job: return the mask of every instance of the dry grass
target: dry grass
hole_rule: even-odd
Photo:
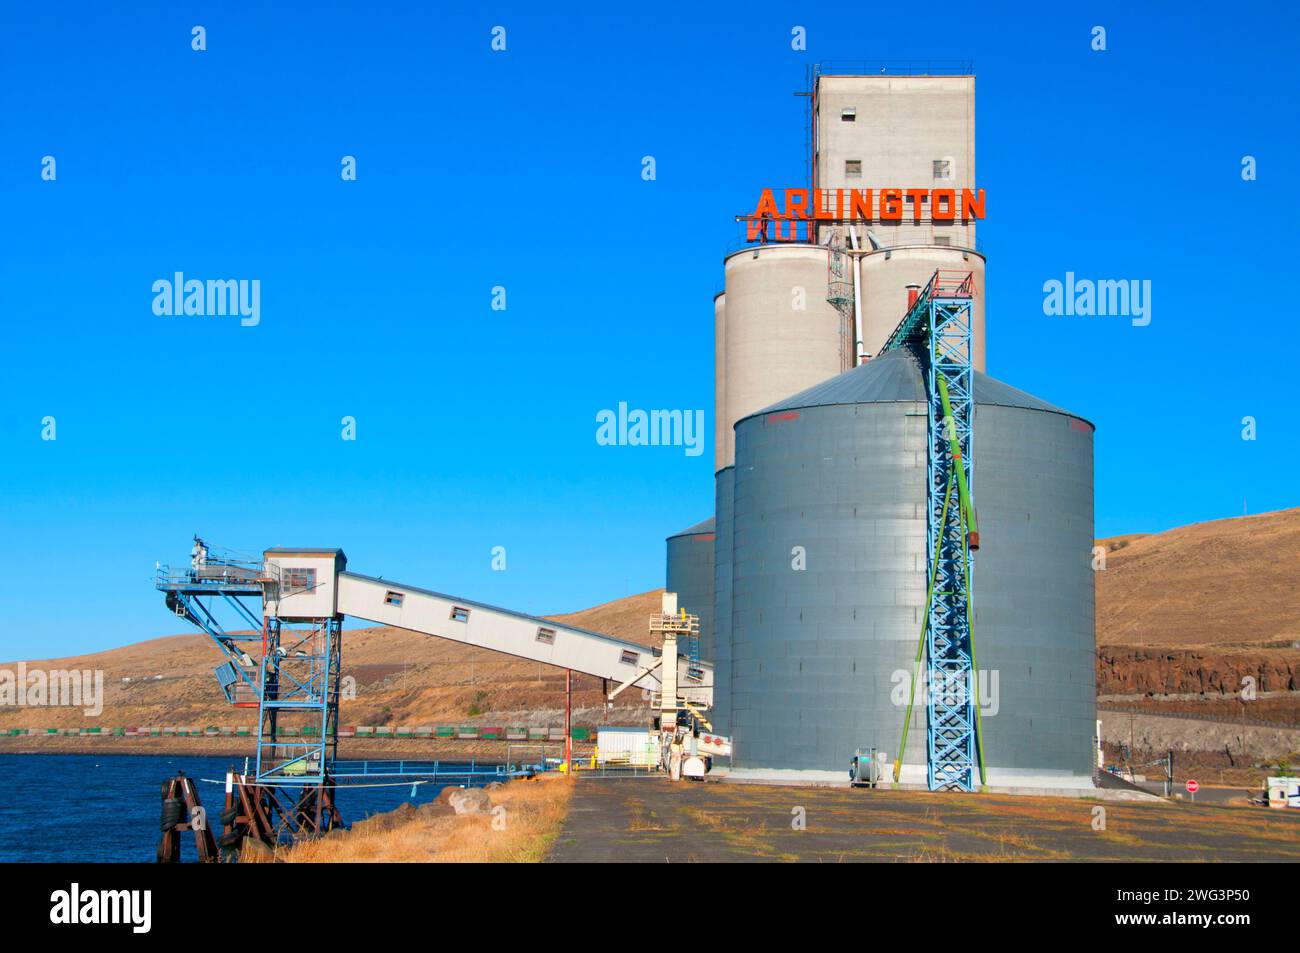
[[[564,778],[557,776],[511,782],[490,793],[495,814],[455,815],[440,801],[390,825],[383,817],[360,824],[354,830],[277,850],[276,861],[289,863],[370,862],[396,863],[417,862],[463,863],[540,862],[545,858],[568,812],[574,783]]]
[[[1097,541],[1108,550],[1106,570],[1096,572],[1097,644],[1159,647],[1286,644],[1300,637],[1300,606],[1294,598],[1294,568],[1300,557],[1300,512],[1300,508],[1188,525],[1149,535],[1136,534]]]

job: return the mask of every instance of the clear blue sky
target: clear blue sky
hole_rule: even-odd
[[[0,376],[0,658],[50,657],[179,631],[150,584],[154,560],[184,561],[192,532],[246,551],[279,544],[345,547],[354,569],[534,612],[568,611],[663,584],[664,536],[712,513],[712,296],[722,285],[721,259],[759,188],[803,180],[805,65],[832,59],[971,59],[977,72],[977,176],[990,197],[979,240],[988,257],[988,371],[1096,422],[1097,533],[1102,536],[1298,505],[1287,335],[1267,332],[1270,297],[1284,301],[1295,278],[1297,23],[1291,6],[1145,5],[980,5],[967,20],[820,4],[641,6],[628,15],[530,3],[447,11],[430,4],[96,3],[8,4],[0,15],[3,372]],[[598,447],[594,414],[622,401],[633,407],[705,409],[709,445],[695,458],[676,448]],[[242,329],[235,318],[155,317],[151,283],[179,270],[191,277],[261,279],[261,326]],[[1153,320],[1044,317],[1042,283],[1065,274],[1153,281]],[[341,156],[357,156],[358,181],[340,180]],[[507,27],[507,52],[490,51],[491,27]],[[1258,441],[1240,440],[1242,416],[1258,418]],[[792,26],[807,27],[808,51],[790,50]],[[190,50],[192,25],[207,27],[207,51]],[[1241,180],[1242,156],[1257,156],[1258,181]],[[508,571],[491,571],[490,549],[506,546]],[[1107,27],[1107,51],[1090,50],[1092,26]],[[492,286],[507,287],[507,311],[490,310]],[[356,416],[358,440],[340,440],[342,416]],[[657,158],[657,181],[641,180],[641,156]],[[57,181],[40,179],[44,155],[57,158]],[[57,441],[40,440],[44,416],[57,418]]]

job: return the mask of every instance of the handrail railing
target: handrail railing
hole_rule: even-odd
[[[834,60],[816,64],[813,68],[813,77],[825,75],[831,76],[920,75],[949,76],[965,76],[975,74],[973,61],[963,60]]]

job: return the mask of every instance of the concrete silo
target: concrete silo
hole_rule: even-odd
[[[728,464],[727,455],[730,444],[729,432],[734,421],[727,412],[726,396],[725,333],[725,292],[720,292],[714,299],[715,357],[715,472]]]
[[[974,289],[971,328],[972,365],[976,371],[985,371],[985,257],[974,249],[937,245],[905,245],[880,248],[859,256],[861,282],[862,342],[867,355],[876,355],[908,310],[908,285],[923,287],[936,271],[968,273],[973,275]]]
[[[825,247],[805,244],[760,245],[730,254],[725,260],[725,294],[722,374],[725,379],[725,404],[715,405],[715,415],[724,422],[724,453],[717,470],[734,462],[734,421],[793,393],[835,375],[851,366],[850,329],[843,315],[828,302],[828,252]]]
[[[700,649],[702,658],[710,660],[714,659],[714,563],[715,519],[710,518],[667,538],[666,589],[677,594],[677,607],[700,618]]]
[[[842,372],[852,363],[852,330],[839,310],[828,302],[828,250],[821,245],[781,244],[747,248],[724,259],[725,292],[715,298],[715,413],[716,426],[715,483],[714,606],[710,656],[715,662],[715,702],[710,718],[716,730],[725,734],[729,724],[729,707],[732,552],[731,495],[734,476],[734,428],[736,420],[782,398]]]
[[[736,773],[793,771],[841,779],[856,749],[875,747],[892,759],[897,752],[926,595],[926,501],[927,405],[920,369],[907,353],[896,350],[745,418],[737,423],[731,585],[729,721]],[[974,491],[983,542],[974,562],[973,629],[984,688],[983,745],[990,786],[1090,786],[1095,712],[1094,659],[1092,425],[1060,409],[979,373],[975,374]],[[926,756],[925,706],[915,707],[902,780],[924,784]],[[719,493],[718,534],[722,538],[724,515]]]

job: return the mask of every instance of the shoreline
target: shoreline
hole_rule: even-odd
[[[197,738],[185,740],[159,737],[137,738],[101,736],[90,742],[83,736],[19,736],[0,738],[0,754],[46,755],[65,754],[108,754],[128,756],[158,756],[251,758],[255,756],[255,738],[242,738],[237,745],[228,737]],[[407,739],[380,741],[372,739],[340,739],[337,754],[340,760],[409,760],[484,761],[503,763],[511,753],[517,758],[521,752],[534,759],[543,748],[546,757],[563,757],[563,743],[534,743],[497,741],[453,742]],[[593,745],[574,743],[574,759],[590,757]]]

